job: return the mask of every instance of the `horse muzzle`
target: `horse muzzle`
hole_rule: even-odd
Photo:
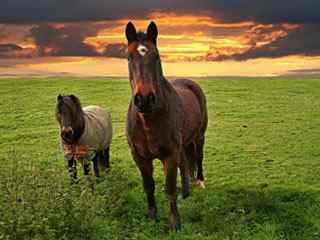
[[[155,94],[151,93],[149,95],[145,96],[140,94],[136,94],[134,97],[134,104],[137,108],[139,112],[144,113],[151,113],[153,110],[156,104],[156,98]]]

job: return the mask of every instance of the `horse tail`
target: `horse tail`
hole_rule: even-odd
[[[197,169],[197,164],[195,156],[196,154],[196,144],[193,142],[189,144],[185,149],[186,156],[188,169],[190,177],[193,179],[197,178],[196,177]]]

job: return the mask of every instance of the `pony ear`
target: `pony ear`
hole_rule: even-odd
[[[81,107],[80,99],[74,95],[72,94],[69,96],[70,98],[75,104],[80,106]]]
[[[129,44],[136,40],[137,40],[137,33],[135,27],[131,21],[127,24],[126,29],[126,37],[128,41]]]
[[[151,41],[156,45],[157,45],[157,41],[158,31],[156,24],[152,21],[149,25],[147,29],[147,39]]]
[[[77,102],[80,100],[74,95],[72,94],[69,96],[73,102]]]
[[[58,102],[62,100],[62,95],[60,93],[57,98],[57,100]]]

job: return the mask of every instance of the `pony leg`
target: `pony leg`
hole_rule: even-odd
[[[106,169],[107,172],[110,168],[110,147],[109,147],[104,150],[103,151],[103,156],[104,162]]]
[[[100,160],[98,159],[102,157],[102,153],[99,152],[97,153],[96,154],[92,161],[93,161],[93,165],[94,171],[95,176],[98,177],[100,176],[99,171],[99,167],[98,162]]]
[[[171,154],[168,158],[164,160],[167,175],[166,178],[166,193],[167,193],[170,204],[170,212],[169,223],[169,227],[171,231],[176,231],[181,228],[180,227],[180,217],[177,206],[176,182],[177,178],[177,171],[179,159],[181,155],[179,151],[175,151],[175,153]]]
[[[134,159],[141,173],[143,184],[144,190],[147,196],[148,206],[148,212],[145,216],[150,219],[154,219],[156,216],[157,209],[154,195],[155,187],[155,183],[153,177],[153,169],[152,160],[147,160],[139,158],[135,156],[134,155]]]
[[[187,198],[189,195],[189,179],[188,166],[186,160],[187,162],[186,156],[184,148],[181,152],[181,156],[180,165],[179,164],[181,178],[182,186],[182,196],[183,198]]]
[[[76,162],[73,156],[69,161],[68,159],[68,171],[70,176],[72,180],[73,183],[77,178],[77,173]]]
[[[89,175],[90,173],[90,163],[84,162],[81,164],[83,165],[84,175]]]
[[[205,188],[204,182],[203,169],[202,165],[203,159],[203,150],[205,139],[204,135],[203,137],[202,135],[198,140],[196,144],[197,145],[196,150],[197,148],[197,182],[196,182],[199,187],[204,188]]]

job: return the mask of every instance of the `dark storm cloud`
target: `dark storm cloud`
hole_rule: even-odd
[[[19,51],[23,50],[23,48],[15,44],[0,44],[0,54],[6,52],[15,51]]]
[[[117,58],[126,58],[127,56],[127,44],[119,43],[115,43],[117,44],[108,44],[103,52],[102,56]]]
[[[250,59],[263,58],[274,58],[288,56],[292,55],[315,56],[320,56],[320,24],[310,24],[308,25],[303,25],[296,29],[288,33],[285,37],[279,38],[279,39],[268,44],[260,47],[253,47],[245,52],[240,54],[236,54],[229,56],[221,55],[211,59],[219,61],[232,59],[233,60],[242,61]]]
[[[59,27],[46,24],[41,24],[32,28],[30,32],[30,36],[34,41],[37,47],[39,55],[42,56],[50,55],[53,56],[95,56],[99,55],[96,51],[94,47],[90,45],[83,42],[86,37],[93,36],[97,34],[98,29],[91,25],[78,25],[59,26]]]
[[[0,22],[7,23],[53,22],[60,22],[98,20],[111,20],[125,18],[145,18],[151,10],[156,10],[171,11],[179,13],[190,13],[196,15],[204,12],[223,22],[254,21],[264,23],[280,23],[284,22],[295,23],[311,23],[320,22],[320,16],[319,12],[320,6],[320,1],[316,0],[299,0],[295,1],[291,0],[254,0],[206,0],[192,1],[178,0],[174,1],[170,0],[137,0],[133,1],[127,0],[110,1],[102,0],[43,0],[39,1],[31,0],[6,0],[1,3],[0,14]]]
[[[22,48],[22,47],[13,43],[8,43],[6,44],[0,44],[0,58],[29,58],[34,57],[34,51],[31,49],[26,48]]]

